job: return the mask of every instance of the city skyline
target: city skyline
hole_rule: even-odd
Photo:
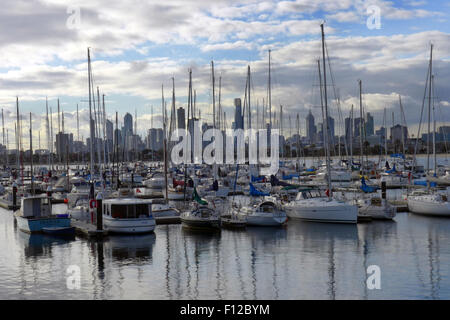
[[[124,8],[120,2],[106,5],[100,1],[80,2],[78,7],[66,5],[56,0],[48,1],[23,2],[19,8],[18,2],[7,0],[1,15],[9,28],[0,28],[4,58],[0,63],[0,105],[5,111],[5,122],[11,138],[14,132],[15,110],[15,96],[19,97],[20,111],[25,120],[32,111],[34,139],[45,135],[45,100],[47,95],[56,120],[57,98],[65,115],[66,128],[76,136],[76,106],[80,109],[80,134],[85,140],[89,134],[86,48],[91,46],[94,83],[105,96],[107,119],[114,120],[116,110],[122,116],[129,110],[138,112],[138,133],[144,137],[152,121],[155,127],[161,127],[161,84],[164,88],[165,99],[170,107],[173,76],[176,89],[176,109],[187,105],[188,68],[193,69],[193,84],[197,94],[197,107],[206,121],[211,124],[212,112],[211,59],[215,64],[216,103],[221,78],[221,103],[227,115],[227,125],[231,126],[234,113],[234,98],[243,98],[248,64],[252,69],[252,106],[267,104],[268,50],[272,51],[272,108],[278,115],[281,104],[286,120],[289,115],[295,120],[297,112],[303,120],[311,109],[317,120],[322,116],[318,101],[316,59],[320,57],[320,23],[324,21],[328,48],[332,58],[331,66],[340,98],[343,119],[348,115],[351,105],[359,106],[357,79],[362,79],[364,109],[374,116],[375,130],[381,127],[384,107],[399,119],[398,95],[401,95],[410,131],[416,133],[429,55],[429,43],[434,43],[434,68],[436,75],[436,104],[441,113],[439,126],[448,121],[445,110],[450,104],[450,93],[444,87],[450,80],[450,28],[448,22],[449,4],[442,1],[370,1],[381,9],[381,29],[367,27],[367,1],[345,1],[334,5],[321,0],[310,3],[302,0],[290,1],[196,3],[173,1],[166,8],[154,2]],[[338,120],[333,91],[330,97],[330,115]],[[8,30],[24,17],[24,12],[34,12],[26,17],[30,23]],[[336,120],[336,131],[343,135],[345,127]],[[185,28],[166,23],[178,20]],[[306,129],[302,120],[300,130],[304,136]],[[184,5],[190,5],[190,13],[183,11]],[[40,30],[33,30],[32,25],[43,25]],[[27,121],[23,121],[23,129],[27,130]],[[198,28],[199,23],[210,28]]]

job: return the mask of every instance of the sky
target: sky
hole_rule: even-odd
[[[433,48],[434,101],[437,126],[444,125],[449,121],[450,85],[450,1],[400,0],[396,1],[328,0],[257,1],[221,0],[116,1],[86,0],[73,1],[51,0],[2,0],[0,14],[0,105],[3,109],[10,148],[14,147],[14,128],[17,96],[23,121],[22,134],[28,138],[28,113],[32,113],[33,139],[37,139],[40,131],[42,147],[46,147],[45,97],[53,111],[53,127],[57,127],[57,98],[64,112],[65,128],[77,138],[76,109],[78,104],[80,111],[80,137],[88,137],[88,123],[87,47],[91,48],[94,84],[105,97],[107,117],[113,120],[117,111],[121,122],[126,111],[138,115],[138,133],[143,134],[152,126],[161,128],[161,86],[169,108],[171,103],[173,76],[175,80],[176,107],[187,107],[188,70],[192,68],[193,86],[197,95],[197,106],[203,121],[212,122],[212,87],[210,62],[214,60],[216,84],[216,102],[218,98],[218,82],[221,77],[221,102],[229,128],[234,117],[233,98],[244,98],[247,69],[250,65],[252,75],[251,94],[253,118],[256,123],[256,107],[267,101],[268,71],[268,50],[271,50],[272,110],[278,118],[283,105],[283,126],[286,136],[295,131],[295,117],[299,114],[301,134],[305,135],[305,118],[310,110],[319,123],[322,117],[318,87],[317,60],[322,58],[320,24],[324,22],[327,48],[331,69],[327,74],[327,86],[331,115],[338,119],[337,96],[344,119],[348,116],[353,103],[356,117],[359,112],[358,79],[362,81],[363,107],[374,116],[376,129],[384,123],[383,116],[386,107],[388,126],[402,121],[399,104],[400,94],[410,134],[416,135],[420,117],[431,43]],[[336,122],[336,134],[344,131]]]

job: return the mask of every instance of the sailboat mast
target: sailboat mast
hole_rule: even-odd
[[[215,130],[216,126],[216,118],[215,101],[215,80],[214,67],[214,63],[215,62],[211,61],[212,83],[212,92],[213,110],[213,127]]]
[[[79,130],[79,108],[77,103],[77,139],[78,143],[80,141]],[[78,158],[78,164],[80,161],[80,153],[83,151],[81,150],[77,150]]]
[[[360,80],[358,80],[359,84],[359,91],[360,111],[360,120],[359,124],[360,144],[360,168],[363,175],[363,169],[363,126],[364,122],[363,120],[362,101],[362,81]]]
[[[166,129],[165,108],[164,93],[163,84],[161,87],[162,99],[161,110],[162,114],[163,134],[163,156],[165,175],[165,189],[166,201],[168,201],[168,189],[167,168],[167,136]]]
[[[268,80],[269,102],[268,100],[269,108],[269,118],[270,130],[272,127],[272,116],[271,99],[271,52],[270,48],[268,52],[269,54],[269,76]]]
[[[385,157],[385,161],[387,161],[387,129],[386,120],[387,122],[386,115],[386,108],[384,108],[383,124],[384,126],[384,141]]]
[[[432,92],[431,89],[432,69],[432,62],[433,44],[431,44],[430,52],[429,71],[429,85],[428,90],[429,88],[428,99],[428,124],[427,145],[427,171],[429,174],[430,168],[430,143],[431,141],[430,136],[430,132],[431,112],[431,96]]]
[[[325,50],[325,43],[324,24],[321,24],[322,42],[322,47],[323,69],[323,76],[324,82],[323,87],[324,97],[325,119],[324,118],[325,130],[326,131],[324,134],[325,139],[326,161],[327,165],[328,185],[329,190],[328,195],[330,199],[332,192],[331,183],[331,171],[330,164],[329,145],[328,143],[329,125],[328,107],[327,100],[327,92],[326,73]]]
[[[88,47],[87,51],[88,57],[88,75],[89,101],[89,115],[90,137],[90,168],[91,180],[92,180],[94,169],[94,150],[93,146],[94,140],[93,142],[94,136],[94,131],[92,115],[91,86],[91,69],[90,54],[90,50]]]
[[[251,74],[250,67],[248,64],[248,94],[247,92],[248,98],[248,106],[247,104],[248,110],[248,129],[251,129],[252,125],[251,114],[251,100],[250,96],[251,92]]]
[[[30,144],[30,166],[31,184],[31,192],[33,196],[34,194],[34,187],[33,168],[33,155],[32,136],[32,116],[31,111],[29,115],[30,117],[30,126],[29,130]]]
[[[435,111],[434,98],[433,99],[432,105],[433,113],[433,148],[434,168],[434,174],[436,177],[437,173],[437,167],[436,148],[436,124]],[[434,94],[434,75],[431,75],[431,78],[430,87],[432,87],[432,92],[434,97]]]
[[[5,135],[4,118],[4,112],[2,107],[2,139],[3,141],[2,143],[5,147]],[[5,151],[5,166],[7,166],[7,145]]]

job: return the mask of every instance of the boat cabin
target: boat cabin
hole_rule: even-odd
[[[103,215],[110,217],[114,219],[133,219],[152,218],[152,200],[136,199],[109,199],[103,201]]]
[[[41,217],[46,217],[51,215],[51,207],[50,202],[49,204],[50,199],[45,197],[30,197],[26,198],[21,198],[21,212],[23,217],[32,217],[36,218]]]

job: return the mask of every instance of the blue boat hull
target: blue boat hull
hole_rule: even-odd
[[[20,216],[16,217],[18,227],[21,231],[32,233],[43,232],[43,228],[67,228],[71,227],[70,222],[70,218],[64,217],[57,217],[35,218],[26,218]]]
[[[47,234],[54,235],[73,235],[75,232],[75,227],[45,227],[44,229],[43,227],[43,232]]]

